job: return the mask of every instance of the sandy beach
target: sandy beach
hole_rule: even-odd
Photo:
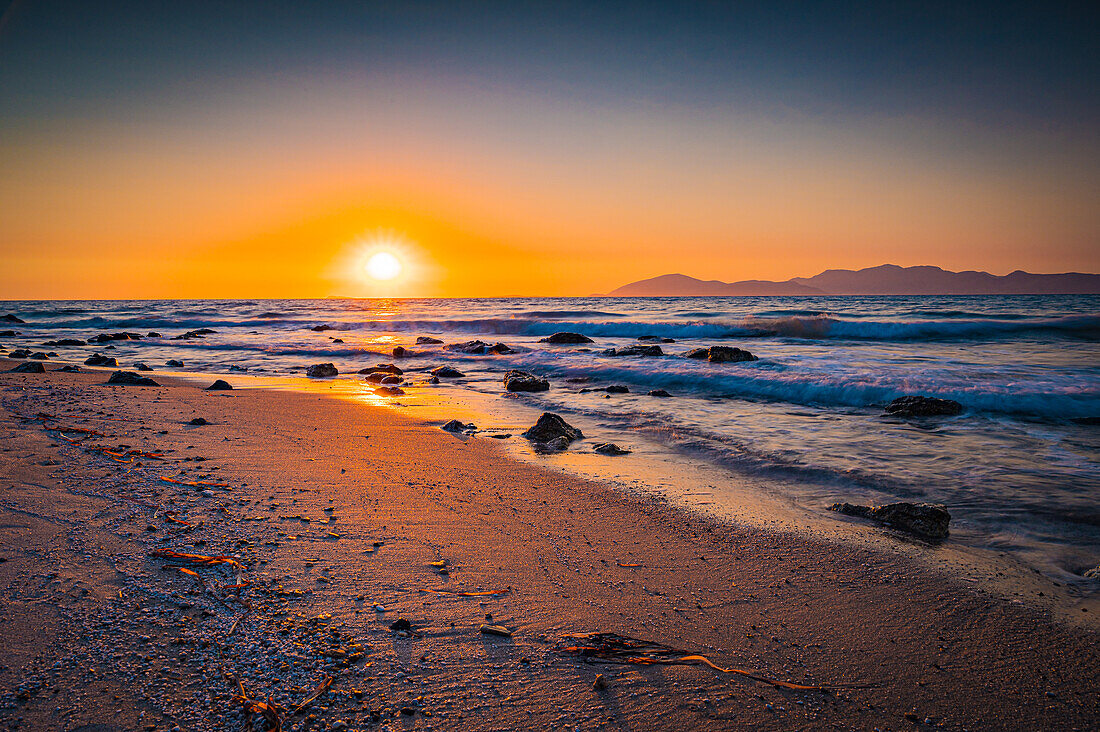
[[[706,520],[662,504],[510,459],[495,440],[459,437],[386,410],[311,393],[255,389],[214,392],[155,374],[160,386],[107,386],[108,369],[56,374],[51,363],[44,374],[2,374],[3,442],[0,548],[0,723],[7,729],[122,730],[244,730],[250,713],[258,725],[268,703],[284,729],[780,729],[1090,729],[1100,717],[1098,636],[1090,624],[1069,624],[1038,607],[993,599],[920,567],[901,556]],[[569,635],[610,632],[684,651],[659,657],[676,665],[630,663],[631,653],[599,660],[576,649],[598,645]]]

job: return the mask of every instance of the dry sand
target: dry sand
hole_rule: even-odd
[[[120,730],[246,730],[237,679],[252,700],[270,699],[282,709],[284,729],[499,730],[528,729],[1095,729],[1100,721],[1100,651],[1094,629],[1062,623],[1043,610],[984,597],[894,554],[715,522],[509,458],[494,440],[458,437],[387,411],[315,394],[255,389],[213,393],[167,379],[161,387],[106,386],[107,370],[0,376],[0,560],[0,725],[9,729]],[[651,666],[586,663],[562,649],[564,633],[606,630],[673,646],[775,679],[840,688],[826,692],[789,690],[699,665]],[[241,569],[225,563],[184,572],[149,553],[164,550],[237,557]],[[327,676],[331,689],[296,715],[289,711]],[[514,631],[511,639],[478,632],[488,618]],[[400,616],[412,624],[414,635],[388,629]],[[161,477],[229,486],[170,484]],[[125,455],[129,450],[162,454],[164,459]],[[432,591],[501,593],[469,597]]]

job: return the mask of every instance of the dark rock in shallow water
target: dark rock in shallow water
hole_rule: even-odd
[[[606,387],[605,392],[615,394],[629,393],[629,388],[624,385],[613,385]]]
[[[20,333],[16,331],[12,330],[5,330],[0,332],[0,337],[15,337],[20,335]]]
[[[19,324],[25,324],[26,321],[22,320],[17,316],[10,313],[0,316],[0,321]]]
[[[306,372],[307,377],[314,378],[323,378],[338,376],[338,371],[332,363],[322,363],[309,366]]]
[[[232,390],[233,388],[229,383],[223,380],[218,379],[205,389],[209,391],[226,390]]]
[[[403,346],[397,346],[392,349],[391,353],[394,358],[405,358],[411,355]]]
[[[180,368],[184,367],[184,363],[180,360],[175,359],[171,359],[166,361],[166,365],[170,367]]]
[[[1087,417],[1075,418],[1071,420],[1073,422],[1077,424],[1084,425],[1089,425],[1091,426],[1100,425],[1100,416],[1094,416],[1092,417]]]
[[[477,430],[476,424],[470,423],[462,423],[461,421],[452,419],[441,427],[442,430],[454,433],[472,432]]]
[[[404,390],[396,386],[390,386],[382,385],[384,386],[379,386],[373,389],[374,393],[381,396],[399,396],[406,393]]]
[[[450,366],[440,366],[430,371],[431,374],[437,377],[448,378],[456,378],[465,376],[466,375]]]
[[[338,338],[333,338],[332,341],[333,344],[343,344],[345,340]]]
[[[146,334],[147,339],[148,338],[160,338],[161,334],[158,332],[153,332],[151,331]]]
[[[36,362],[23,362],[8,371],[12,373],[44,373],[45,371],[43,364]]]
[[[571,344],[594,343],[592,339],[582,334],[571,332],[558,332],[540,340],[539,342],[554,344]]]
[[[524,371],[516,370],[510,370],[505,375],[503,381],[506,390],[512,392],[537,392],[549,390],[550,385],[547,380]]]
[[[117,360],[112,357],[106,357],[99,354],[93,354],[92,356],[85,360],[84,364],[91,366],[116,367],[118,366]]]
[[[829,509],[848,515],[873,519],[933,542],[940,541],[947,537],[949,532],[948,528],[951,515],[944,506],[937,504],[900,502],[878,506],[865,506],[846,503],[833,504]]]
[[[229,371],[234,372],[247,372],[248,368],[235,364],[231,364],[228,368]]]
[[[206,419],[199,417],[189,420],[188,424],[194,426],[204,426],[210,424]]]
[[[941,416],[951,416],[961,414],[963,410],[962,405],[957,401],[946,399],[932,398],[921,396],[905,396],[894,400],[886,406],[885,413],[893,416],[906,417]]]
[[[648,396],[659,397],[671,397],[672,395],[664,389],[655,389],[657,390],[652,390],[647,393]]]
[[[388,375],[382,378],[380,383],[384,385],[396,385],[404,383],[404,377],[400,376],[392,375]]]
[[[444,342],[442,340],[431,337],[424,336],[420,336],[415,340],[416,345],[430,345],[441,344]]]
[[[660,346],[636,345],[617,349],[608,349],[602,352],[605,356],[617,357],[640,356],[654,357],[664,355]]]
[[[159,386],[159,384],[150,378],[139,375],[133,372],[123,371],[116,371],[110,377],[106,383],[108,384],[123,385],[150,386]]]
[[[574,440],[583,438],[583,433],[578,429],[570,425],[557,414],[549,413],[543,413],[539,418],[534,426],[523,432],[522,436],[533,442],[540,443],[548,443],[557,438],[564,438],[567,444]]]
[[[154,370],[146,364],[142,362],[136,362],[133,366],[139,371],[145,372]]]
[[[611,456],[626,455],[632,452],[629,450],[623,449],[612,443],[602,443],[594,446],[594,451],[600,454]]]
[[[62,339],[50,342],[44,345],[55,346],[81,346],[86,345],[85,341],[78,339]]]
[[[48,360],[48,354],[41,352],[32,353],[28,358],[41,361],[44,360]]]
[[[12,351],[8,354],[9,358],[20,359],[27,359],[30,355],[30,351],[23,349],[17,349]]]
[[[216,333],[216,331],[209,329],[204,328],[196,330],[190,331],[174,337],[170,340],[182,340],[199,339],[204,338],[206,334]]]
[[[514,354],[515,350],[503,343],[496,343],[496,344],[486,349],[486,353],[494,353],[500,355]]]
[[[758,358],[749,352],[738,348],[723,346],[714,346],[707,348],[694,348],[683,354],[685,358],[694,359],[705,359],[713,363],[734,362],[747,362],[759,360]]]
[[[505,344],[499,343],[492,345],[479,340],[474,340],[460,343],[446,345],[444,350],[455,351],[476,355],[482,355],[487,353],[502,354],[511,354],[515,351]]]
[[[319,332],[323,332],[328,331],[333,329],[332,326],[324,325],[318,325],[311,328],[312,331]]]
[[[360,370],[356,373],[363,374],[368,374],[376,372],[383,372],[395,375],[402,375],[404,371],[392,364],[386,364],[378,364],[372,367],[368,367]]]
[[[637,338],[638,341],[642,341],[666,343],[673,343],[677,342],[673,339],[654,335],[644,335]]]

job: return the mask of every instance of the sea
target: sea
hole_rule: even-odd
[[[141,360],[161,372],[232,375],[235,385],[301,384],[306,366],[332,362],[346,391],[397,407],[440,403],[521,445],[518,431],[543,411],[559,414],[594,438],[569,450],[590,453],[593,441],[617,443],[633,455],[594,458],[622,470],[664,453],[679,467],[660,481],[667,487],[699,470],[727,479],[710,481],[712,490],[683,495],[711,506],[742,501],[747,485],[821,521],[845,521],[825,509],[834,501],[871,503],[922,501],[944,504],[952,514],[952,541],[1014,558],[1060,582],[1088,586],[1083,572],[1100,564],[1100,296],[810,296],[762,297],[68,301],[7,301],[1,307],[27,321],[10,327],[21,335],[0,337],[3,348],[55,351],[55,360],[81,362],[94,351],[117,357],[124,368]],[[959,416],[905,419],[885,415],[884,405],[905,394],[955,399],[965,407]],[[357,371],[385,361],[405,369],[404,395],[380,398]],[[714,345],[739,347],[759,357],[753,362],[713,363],[682,357],[689,349]],[[552,382],[546,393],[507,394],[501,384],[504,371],[527,370]],[[42,346],[47,341],[122,331],[139,333],[143,338],[71,347]],[[513,353],[466,354],[445,346],[472,340],[506,344]],[[661,347],[661,356],[611,356],[604,351],[646,342]],[[595,343],[551,346],[541,340],[557,332],[581,332]],[[429,368],[450,364],[466,376],[427,384]],[[199,329],[214,331],[187,340],[175,337]],[[607,394],[608,385],[626,386],[627,393]],[[391,356],[396,345],[409,350],[402,359]],[[445,343],[416,345],[420,335]],[[736,484],[742,492],[724,494],[721,486]],[[164,366],[170,358],[184,362],[182,369]],[[648,396],[661,388],[671,397]]]

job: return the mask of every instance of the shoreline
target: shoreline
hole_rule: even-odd
[[[50,677],[47,660],[75,656],[115,690],[137,681],[117,702],[85,687],[65,714],[40,691],[15,704],[0,699],[0,721],[74,722],[115,703],[154,719],[154,729],[217,729],[241,717],[231,686],[208,670],[211,716],[194,715],[163,694],[201,676],[203,667],[250,663],[246,691],[271,694],[283,706],[325,673],[336,680],[315,723],[345,721],[354,729],[393,725],[473,729],[582,727],[610,729],[846,727],[900,729],[918,727],[958,729],[1089,726],[1098,716],[1096,630],[1065,625],[1047,611],[975,595],[902,555],[710,520],[670,505],[511,458],[495,440],[461,440],[411,417],[317,394],[261,389],[205,392],[182,380],[151,374],[163,387],[104,387],[109,370],[79,374],[3,375],[5,528],[0,534],[7,634],[3,655],[18,661],[0,672],[9,689],[31,677]],[[703,653],[720,666],[739,665],[794,683],[866,685],[825,694],[785,690],[696,667],[586,665],[556,649],[564,632],[612,631]],[[216,567],[200,592],[189,575],[162,570],[147,554],[156,547],[237,555],[250,586],[226,591],[238,575]],[[302,651],[321,626],[352,635],[365,654],[355,662]],[[160,659],[146,662],[170,674],[97,668],[90,653],[108,646]],[[82,415],[84,428],[104,433],[67,443],[28,418],[39,412]],[[164,454],[167,460],[118,463],[108,455],[83,451],[91,445]],[[41,627],[53,621],[21,612],[59,606],[55,647],[43,647]],[[158,480],[170,465],[181,479],[226,483],[230,489],[189,487]],[[510,641],[479,634],[486,613],[515,631]],[[423,635],[403,638],[387,627],[401,614]],[[503,594],[467,598],[426,591],[452,588]],[[70,662],[55,686],[82,689]],[[52,563],[43,548],[65,535]],[[192,530],[164,520],[168,506]],[[592,689],[596,673],[604,673],[608,688]],[[211,421],[206,427],[185,425],[195,415]],[[310,592],[283,596],[277,587]]]

